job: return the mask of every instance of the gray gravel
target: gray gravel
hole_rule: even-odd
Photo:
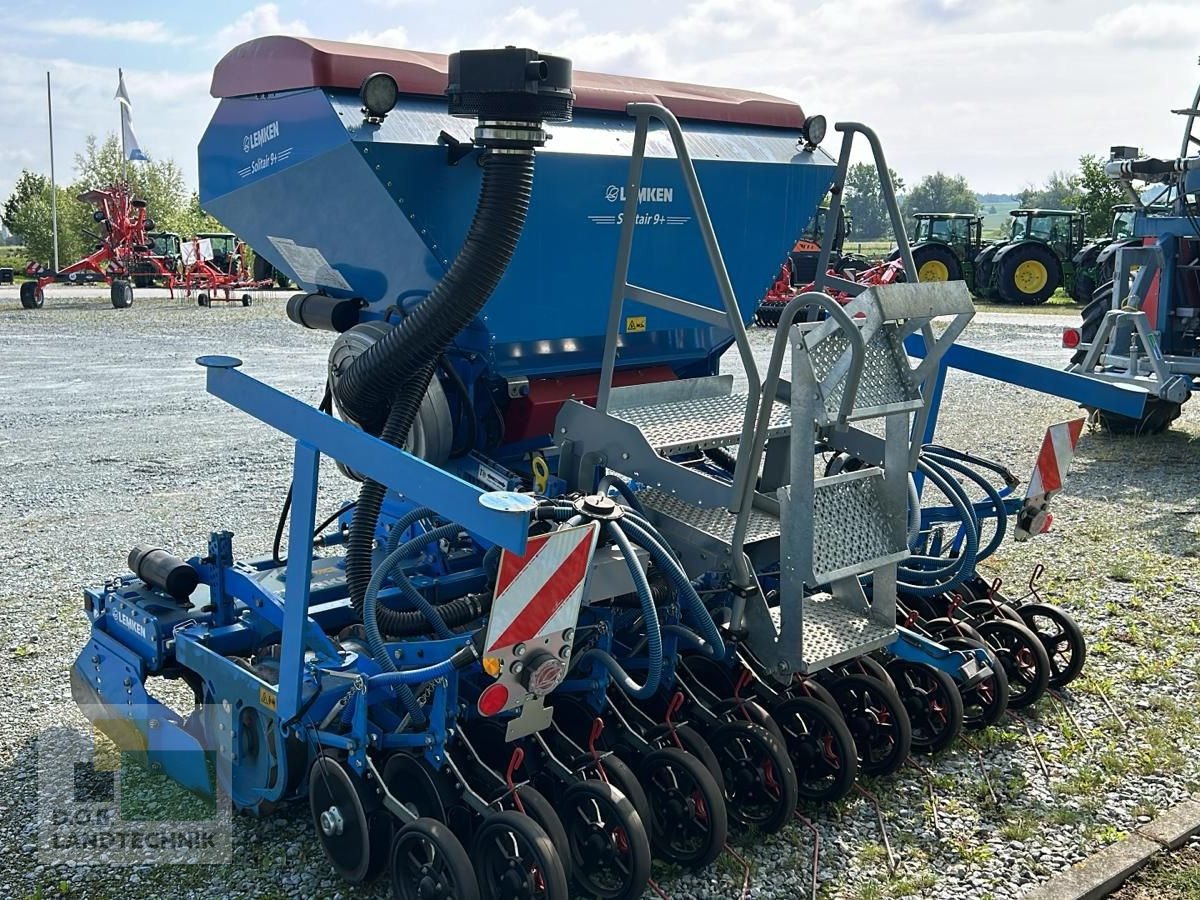
[[[243,357],[246,371],[314,404],[320,395],[329,337],[288,324],[282,313],[283,296],[261,295],[255,306],[203,309],[141,292],[132,311],[113,311],[106,301],[50,289],[43,311],[20,311],[13,289],[0,290],[0,486],[8,521],[0,539],[0,683],[7,685],[0,707],[0,896],[178,897],[385,896],[385,886],[352,889],[335,880],[311,834],[306,809],[288,809],[262,820],[235,818],[235,865],[120,868],[99,865],[43,866],[36,857],[37,736],[53,726],[86,729],[70,697],[67,670],[87,635],[79,591],[123,570],[126,551],[137,540],[157,540],[190,556],[216,527],[233,530],[239,556],[267,553],[290,467],[287,440],[206,394],[195,356],[216,352]],[[1009,544],[990,568],[1019,596],[1034,564],[1045,563],[1044,593],[1076,614],[1093,644],[1087,670],[1065,701],[1080,731],[1055,701],[1045,700],[1027,718],[1050,774],[1043,775],[1022,725],[1016,720],[981,737],[983,764],[999,803],[992,802],[977,756],[962,744],[930,764],[933,788],[916,769],[876,785],[898,866],[890,873],[872,807],[861,797],[831,809],[806,810],[821,835],[820,875],[824,897],[1015,897],[1200,787],[1199,743],[1194,726],[1200,612],[1197,482],[1200,406],[1192,404],[1168,435],[1136,441],[1086,433],[1051,534],[1028,545]],[[1027,476],[1045,426],[1073,414],[1073,404],[956,374],[947,390],[940,441],[1000,458]],[[804,897],[813,841],[800,825],[739,847],[754,865],[750,896],[766,898]],[[984,313],[967,331],[966,343],[1058,365],[1058,330],[1074,313],[1060,315]],[[701,875],[667,877],[663,887],[674,897],[737,897],[742,876],[730,856]],[[327,466],[320,505],[331,510],[354,489]],[[764,363],[771,335],[756,329],[753,341]]]

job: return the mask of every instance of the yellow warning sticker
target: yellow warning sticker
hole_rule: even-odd
[[[260,687],[260,705],[263,707],[272,711],[276,711],[277,707],[277,698],[275,693],[270,689],[266,687]]]
[[[646,316],[626,316],[626,333],[644,332],[646,329]]]

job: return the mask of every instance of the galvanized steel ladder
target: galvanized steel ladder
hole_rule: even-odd
[[[891,642],[895,636],[895,563],[908,554],[906,535],[907,479],[915,461],[910,415],[925,408],[919,385],[974,312],[965,284],[903,285],[866,291],[844,309],[824,293],[808,293],[789,304],[780,322],[765,385],[762,381],[681,128],[672,113],[659,105],[638,103],[627,108],[636,125],[596,407],[572,401],[564,405],[555,427],[564,475],[583,488],[599,466],[640,484],[639,499],[692,573],[728,566],[736,599],[729,627],[747,634],[750,649],[779,676],[819,669]],[[722,301],[723,311],[631,284],[628,273],[650,119],[664,124],[672,141]],[[629,299],[730,330],[746,373],[748,392],[734,395],[731,375],[614,388],[612,384],[624,303]],[[902,225],[878,140],[866,126],[845,122],[835,127],[846,134],[837,171],[832,216],[840,215],[840,185],[844,183],[853,133],[864,133],[871,143],[895,225]],[[671,455],[735,445],[737,452],[730,481],[673,462]],[[875,463],[867,469],[828,478],[815,476],[813,446],[819,441]],[[782,563],[779,604],[768,604],[754,570],[776,559]],[[930,351],[919,368],[913,370],[903,349],[903,336],[921,327]],[[804,331],[790,326],[800,308],[813,302],[825,307],[830,318]],[[882,439],[847,424],[867,417],[886,420]],[[929,322],[944,313],[956,315],[949,329],[936,340]],[[793,348],[793,383],[781,379],[782,359],[789,342]],[[913,282],[916,276],[901,227],[901,256]],[[818,271],[825,272],[832,244],[832,229],[824,241]],[[859,577],[874,578],[873,603],[868,603]]]

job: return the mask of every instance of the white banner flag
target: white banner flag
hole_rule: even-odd
[[[132,113],[131,102],[123,78],[123,71],[119,69],[119,85],[114,99],[118,100],[121,108],[122,145],[125,159],[131,161],[148,161],[148,158],[141,149],[132,125]]]

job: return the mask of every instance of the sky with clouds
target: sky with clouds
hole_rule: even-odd
[[[0,0],[6,34],[0,66],[0,198],[7,196],[21,168],[48,171],[44,73],[51,71],[54,87],[56,159],[60,180],[69,180],[72,160],[87,135],[117,132],[116,69],[123,66],[140,144],[151,156],[174,157],[194,184],[197,144],[216,103],[207,94],[212,66],[229,48],[259,35],[285,33],[441,52],[514,43],[572,57],[578,68],[755,89],[798,100],[808,112],[865,122],[878,130],[892,166],[910,183],[935,169],[965,175],[977,191],[1012,192],[1074,164],[1081,153],[1105,154],[1113,144],[1136,144],[1159,156],[1177,153],[1183,121],[1168,111],[1189,104],[1199,77],[1200,23],[1195,0],[698,0],[691,2],[619,0],[585,4],[531,0],[502,5],[471,0],[373,0],[254,3],[214,0],[199,3],[121,2],[101,11],[98,3],[54,0]]]

